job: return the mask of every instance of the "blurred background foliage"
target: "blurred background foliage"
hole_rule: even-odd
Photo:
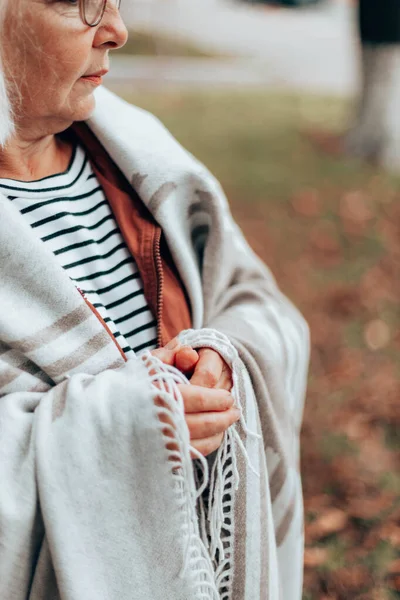
[[[345,129],[352,107],[348,97],[335,93],[273,87],[172,85],[163,80],[149,84],[139,78],[119,88],[126,99],[156,114],[188,150],[206,164],[221,181],[235,216],[256,252],[262,257],[274,273],[282,289],[305,314],[312,331],[312,358],[302,438],[302,465],[305,505],[305,532],[306,540],[304,600],[388,600],[400,597],[400,315],[400,189],[398,176],[344,154],[325,154],[311,142],[305,132],[326,126],[334,133]],[[208,58],[224,55],[224,51],[196,49],[195,42],[149,30],[145,33],[133,33],[127,49],[134,55],[173,56]],[[121,82],[110,85],[118,90]]]
[[[127,42],[124,47],[120,50],[120,54],[132,56],[148,56],[157,57],[164,56],[200,58],[208,57],[206,58],[215,57],[214,53],[203,50],[185,40],[159,33],[155,34],[142,30],[136,30],[134,29],[129,31],[129,36]]]

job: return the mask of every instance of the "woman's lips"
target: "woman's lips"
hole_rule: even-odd
[[[95,85],[101,85],[102,83],[102,76],[92,75],[90,76],[84,76],[80,79],[82,79]]]

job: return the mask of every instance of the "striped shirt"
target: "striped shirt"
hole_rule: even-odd
[[[0,191],[14,203],[41,240],[48,246],[71,279],[103,318],[126,354],[156,347],[157,339],[156,322],[144,296],[143,285],[137,266],[123,239],[103,190],[94,173],[85,151],[78,145],[74,150],[68,169],[63,173],[32,182],[20,182],[8,179],[0,179]]]

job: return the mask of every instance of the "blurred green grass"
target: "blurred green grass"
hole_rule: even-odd
[[[301,134],[303,128],[322,127],[339,130],[345,121],[348,110],[348,103],[336,98],[260,92],[213,91],[205,92],[163,92],[130,94],[128,100],[151,111],[159,117],[184,146],[205,162],[235,195],[241,194],[244,202],[266,201],[271,202],[283,201],[301,187],[311,186],[326,189],[363,186],[376,176],[376,171],[362,166],[356,160],[338,160],[316,155]]]
[[[199,58],[212,58],[217,55],[211,53],[196,46],[185,40],[159,33],[152,32],[148,32],[141,30],[130,30],[128,40],[124,47],[118,52],[121,54],[136,56],[151,56],[155,57],[159,56],[174,57]]]

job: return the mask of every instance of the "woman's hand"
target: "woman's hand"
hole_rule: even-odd
[[[219,353],[212,349],[208,348],[202,348],[198,350],[199,359],[195,365],[193,374],[190,380],[192,384],[206,387],[226,390],[230,392],[233,386],[232,373],[230,368],[219,354]]]
[[[233,385],[231,370],[219,353],[210,348],[203,348],[195,350],[188,346],[182,346],[176,337],[163,348],[153,351],[152,354],[156,356],[166,364],[173,365],[190,378],[191,384],[210,388],[223,389],[230,391]]]
[[[199,360],[199,354],[189,346],[182,345],[176,337],[165,346],[152,351],[151,354],[155,356],[165,364],[176,367],[183,373],[186,375],[190,374]]]
[[[193,385],[180,385],[179,387],[183,398],[185,409],[185,418],[190,433],[191,445],[202,454],[206,456],[218,449],[222,442],[225,431],[240,418],[240,412],[237,408],[233,408],[234,401],[232,395],[225,390],[209,389],[205,387]]]
[[[151,352],[166,364],[173,365],[190,378],[191,385],[180,385],[185,408],[186,420],[190,434],[192,446],[205,456],[218,449],[223,439],[224,432],[235,422],[240,418],[240,411],[233,407],[233,399],[230,393],[232,386],[232,374],[229,367],[217,352],[209,348],[203,348],[196,351],[190,347],[181,345],[179,341],[175,338],[163,348]]]

